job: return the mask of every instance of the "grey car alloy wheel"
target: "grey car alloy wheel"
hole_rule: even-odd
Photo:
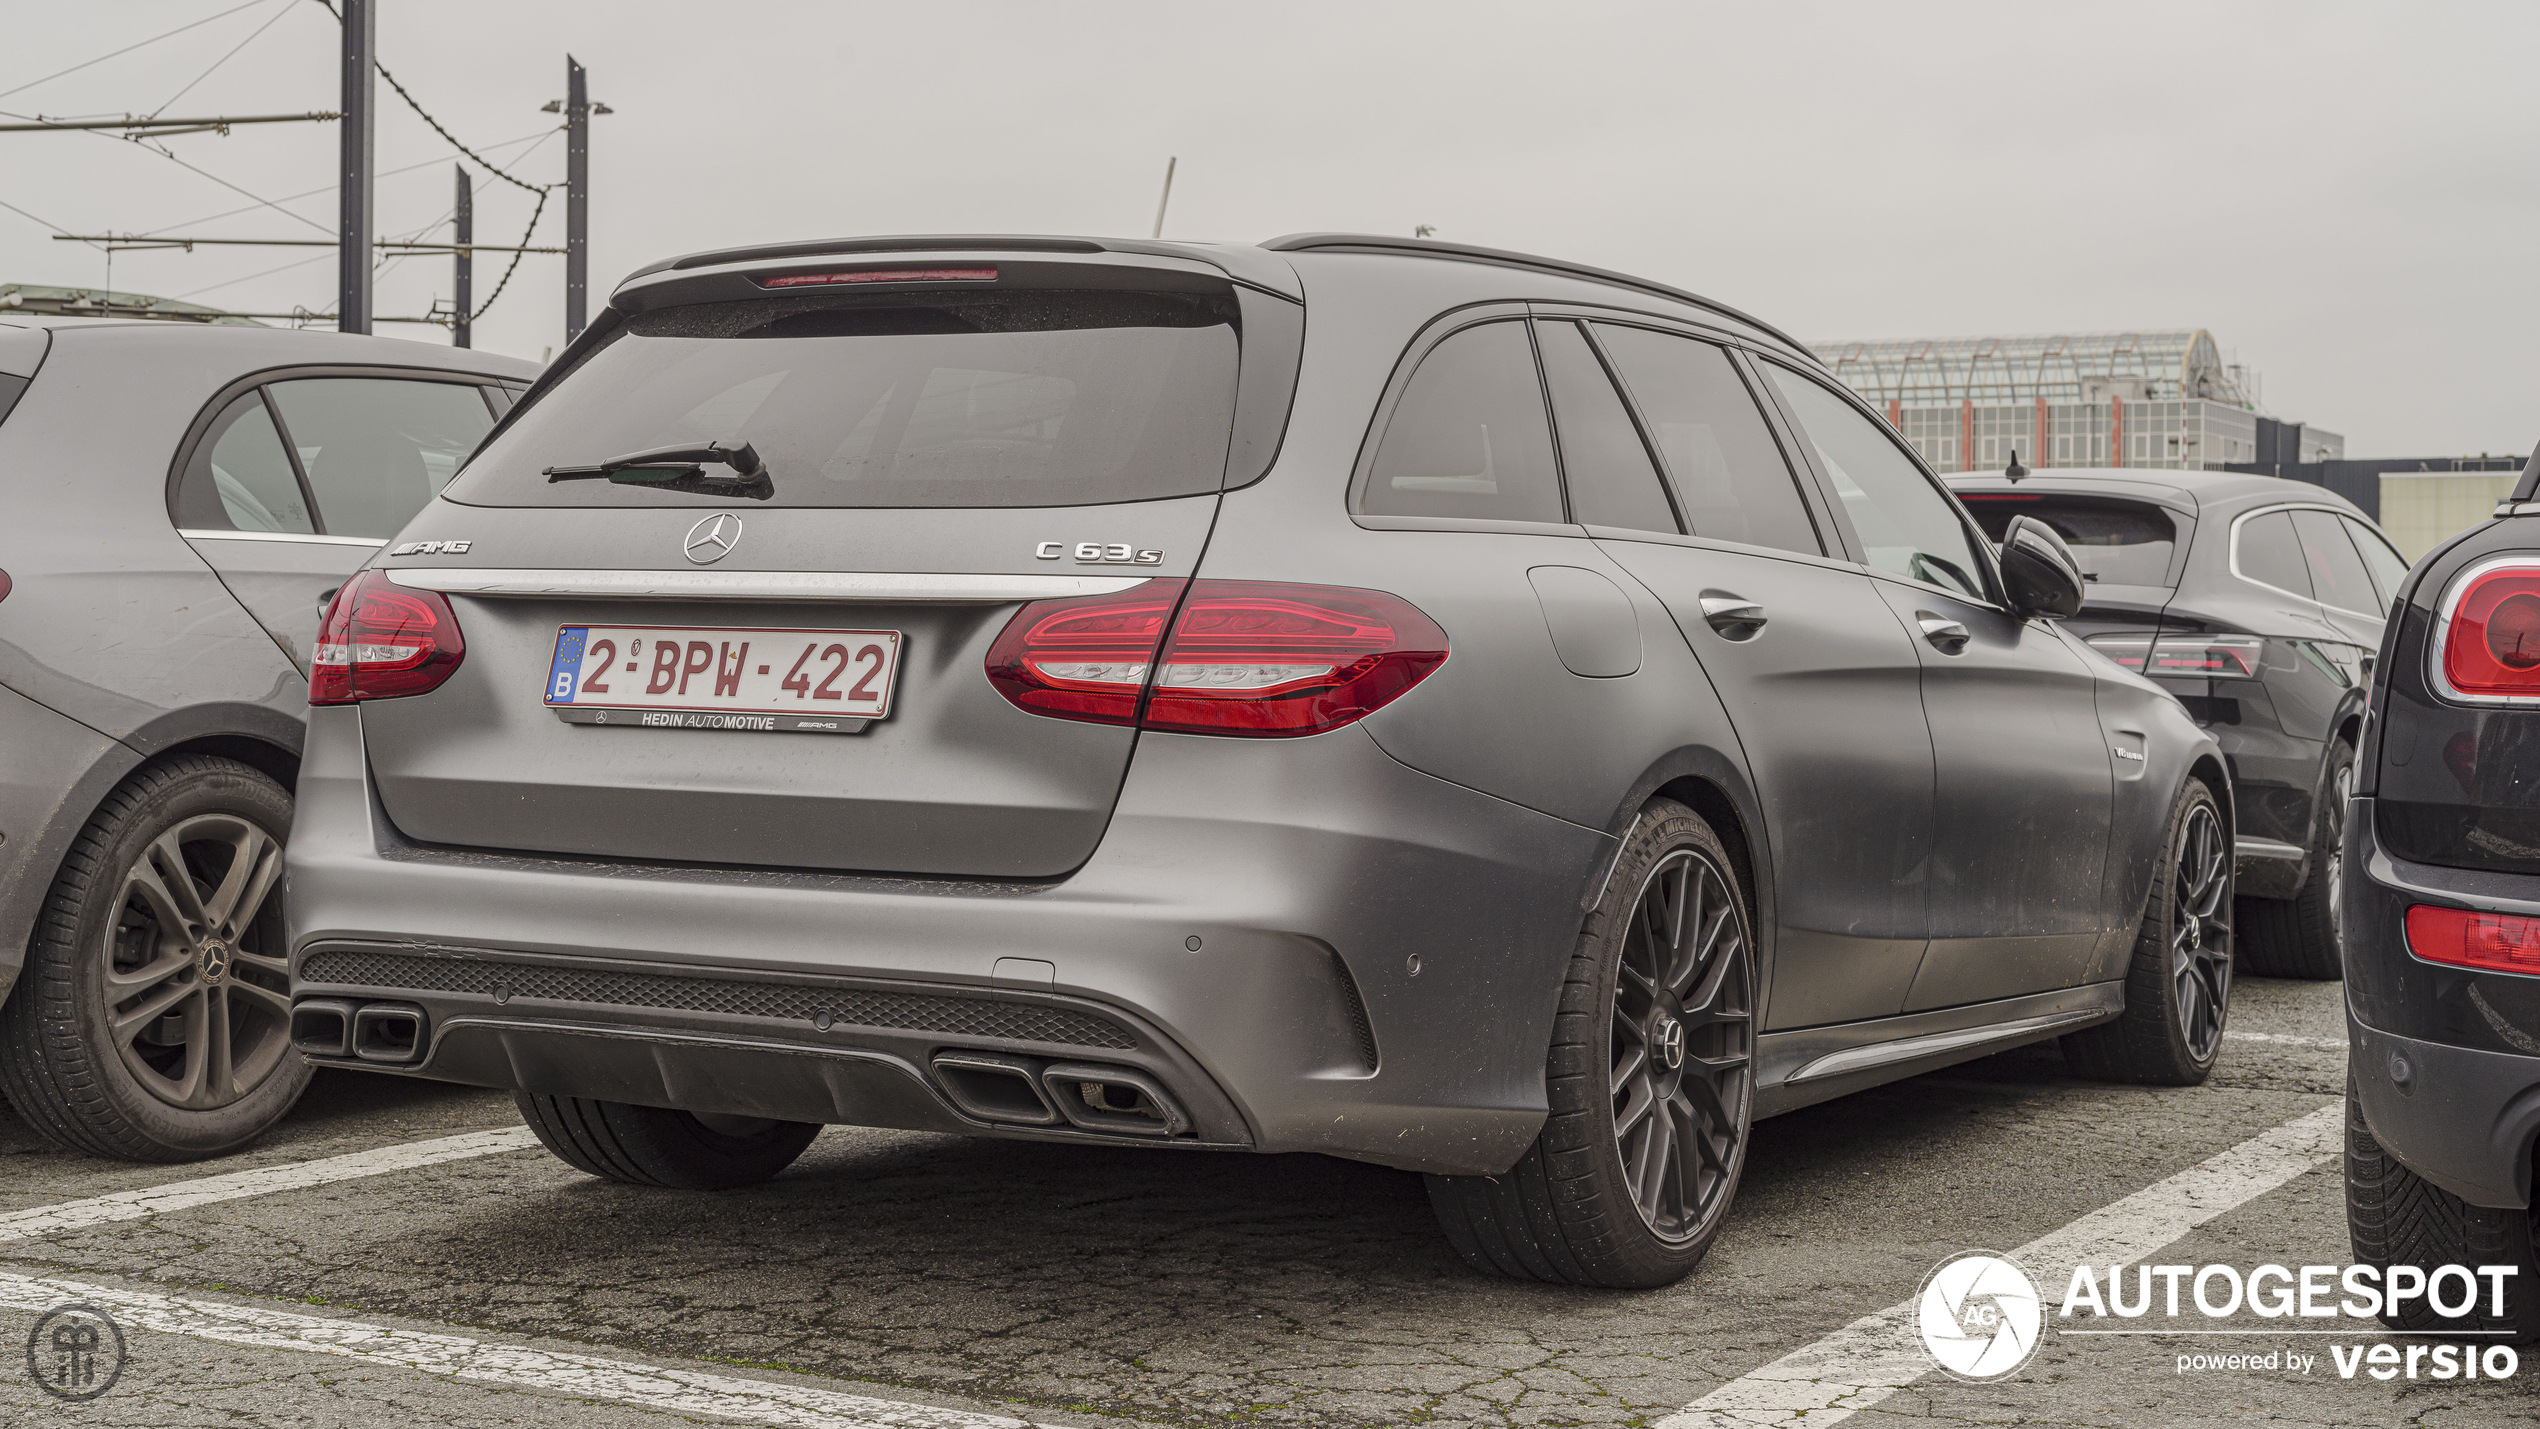
[[[2231,957],[2229,851],[2217,814],[2208,803],[2190,810],[2187,828],[2178,843],[2173,877],[2176,914],[2171,934],[2170,974],[2177,988],[2177,1005],[2189,1051],[2199,1063],[2212,1059],[2222,1036],[2232,972]]]
[[[1628,921],[1612,1003],[1611,1063],[1608,1072],[1615,1140],[1636,1207],[1651,1230],[1670,1240],[1688,1238],[1704,1230],[1725,1205],[1744,1132],[1753,1037],[1746,937],[1734,900],[1713,866],[1693,849],[1677,849],[1650,871]]]
[[[235,813],[210,813],[184,819],[153,840],[122,875],[117,914],[106,930],[105,971],[99,987],[116,1052],[139,1086],[166,1104],[192,1111],[228,1106],[259,1086],[288,1052],[287,962],[278,952],[280,929],[264,916],[281,876],[282,844],[268,832]]]

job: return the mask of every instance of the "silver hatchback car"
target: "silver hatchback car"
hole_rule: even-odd
[[[204,323],[8,314],[0,324],[0,824],[0,1086],[31,1127],[57,1143],[94,1154],[172,1162],[239,1148],[287,1112],[311,1076],[289,1047],[280,845],[291,829],[310,661],[325,603],[449,478],[538,369],[507,357],[382,338]]]
[[[337,599],[320,636],[291,870],[293,1038],[319,1061],[512,1089],[547,1147],[586,1172],[641,1184],[725,1188],[775,1175],[826,1122],[1182,1149],[1322,1152],[1426,1172],[1448,1236],[1475,1266],[1553,1281],[1648,1286],[1683,1276],[1720,1230],[1756,1118],[2013,1045],[2058,1037],[2087,1074],[2184,1084],[2213,1067],[2230,989],[2231,794],[2216,747],[2171,697],[2056,627],[2083,589],[2070,552],[2037,522],[1988,542],[1932,475],[1796,343],[1719,304],[1629,277],[1493,251],[1325,234],[1250,246],[1026,238],[857,239],[692,255],[636,273],[442,494]]]

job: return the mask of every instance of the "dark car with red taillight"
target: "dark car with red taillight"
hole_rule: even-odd
[[[2181,1086],[2211,1073],[2231,995],[2232,788],[2217,744],[2155,683],[2098,657],[2062,624],[2084,599],[2084,569],[2047,524],[2011,522],[1998,550],[1895,434],[1787,337],[1721,304],[1645,280],[1521,254],[1357,235],[1302,235],[1258,245],[1030,237],[855,239],[691,255],[634,274],[444,492],[336,601],[320,637],[291,871],[294,1045],[321,1063],[509,1089],[546,1147],[583,1172],[644,1186],[737,1187],[779,1174],[827,1123],[1196,1153],[1315,1152],[1421,1171],[1448,1239],[1477,1268],[1570,1284],[1656,1285],[1685,1276],[1721,1230],[1758,1118],[2018,1045],[2055,1040],[2085,1075]]]
[[[2502,1302],[2480,1300],[2451,1317],[2420,1301],[2386,1320],[2399,1330],[2540,1338],[2540,1254],[2535,1254],[2534,1143],[2540,1140],[2540,500],[2540,451],[2495,517],[2430,553],[2410,572],[2379,655],[2346,828],[2342,925],[2349,1032],[2347,1205],[2356,1259],[2382,1266],[2512,1265]]]
[[[1997,538],[2020,515],[2045,523],[2065,539],[2085,572],[2084,605],[2066,624],[2104,656],[2168,689],[2222,748],[2236,789],[2237,959],[2243,972],[2324,980],[2339,977],[2336,918],[2344,792],[2350,784],[2372,658],[2407,564],[2375,522],[2326,488],[2269,476],[2179,469],[2058,467],[2022,473],[1956,474],[1946,479],[1978,523]]]

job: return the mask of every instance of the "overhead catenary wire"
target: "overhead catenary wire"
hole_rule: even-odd
[[[255,6],[265,0],[245,0],[245,2],[200,19],[36,79],[0,91],[0,98],[23,91],[185,32]]]
[[[542,193],[556,185],[536,185],[512,175],[460,141],[416,100],[384,65],[374,60],[373,68],[423,121],[454,148],[495,176],[526,191]],[[332,0],[315,0],[340,22],[341,16]]]
[[[148,115],[154,119],[177,100],[201,83],[274,25],[288,12],[288,0],[284,1],[266,21],[161,104]]]

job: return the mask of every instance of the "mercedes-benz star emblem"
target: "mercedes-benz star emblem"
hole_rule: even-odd
[[[1686,1051],[1686,1035],[1683,1023],[1673,1018],[1663,1018],[1653,1039],[1660,1063],[1670,1071],[1682,1065]]]
[[[739,517],[728,514],[719,514],[701,520],[690,529],[683,542],[683,551],[690,562],[701,565],[713,563],[731,552],[741,534],[742,522]]]

